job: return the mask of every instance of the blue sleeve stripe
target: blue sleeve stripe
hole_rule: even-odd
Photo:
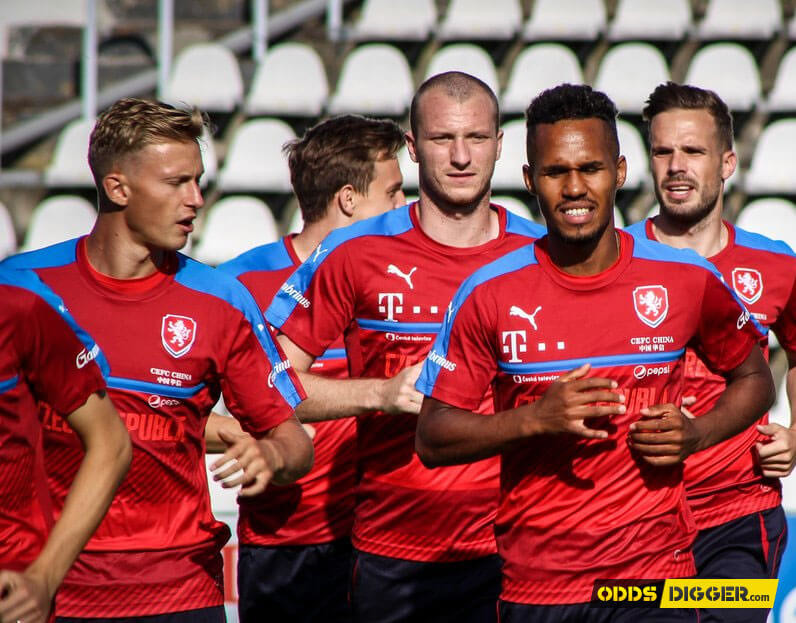
[[[2,381],[0,381],[0,394],[4,393],[9,391],[18,385],[19,380],[19,376],[17,375],[13,377]]]
[[[180,265],[174,280],[186,287],[223,300],[242,313],[251,325],[253,332],[271,363],[271,381],[288,404],[294,409],[301,401],[299,391],[287,372],[288,362],[282,360],[267,328],[259,308],[248,290],[237,280],[217,270],[188,258],[182,254],[178,254]]]
[[[356,322],[362,329],[407,334],[438,334],[442,326],[442,323],[408,323],[392,321],[385,321],[369,319],[357,318]]]
[[[796,257],[796,254],[786,242],[779,240],[774,240],[762,235],[739,228],[735,226],[735,242],[740,246],[793,257]]]
[[[76,261],[76,249],[79,238],[75,238],[44,248],[14,255],[2,261],[2,267],[16,269],[34,269],[64,266]]]
[[[526,236],[537,239],[542,237],[548,233],[545,227],[530,220],[517,215],[506,209],[507,216],[506,227],[506,232]]]
[[[431,350],[430,354],[443,361],[447,358],[449,345],[450,333],[458,312],[462,305],[477,287],[493,279],[524,268],[537,263],[534,251],[534,244],[528,244],[482,267],[465,280],[453,298],[451,306],[446,314],[440,331]],[[416,386],[421,391],[432,393],[441,368],[427,357]]]
[[[284,239],[257,247],[245,252],[233,259],[221,264],[216,268],[236,278],[242,274],[253,271],[266,271],[279,270],[293,266],[293,261],[285,246]]]
[[[108,387],[119,390],[160,395],[175,398],[181,398],[185,399],[193,397],[197,394],[205,387],[204,383],[188,387],[178,387],[118,377],[109,377],[107,380]]]
[[[75,320],[60,297],[42,281],[36,273],[30,270],[3,271],[0,281],[10,285],[24,288],[35,294],[50,306],[67,324],[85,348],[86,353],[93,355],[93,359],[99,367],[103,376],[107,378],[110,373],[110,366],[104,354],[93,339]]]
[[[536,374],[570,370],[588,363],[594,368],[614,367],[635,365],[668,363],[676,361],[683,357],[686,349],[680,349],[676,351],[655,353],[627,354],[586,358],[582,358],[534,363],[515,363],[499,362],[498,366],[501,371],[510,374]]]
[[[346,350],[343,348],[339,349],[328,349],[319,357],[315,360],[318,361],[344,359],[346,358]]]
[[[308,258],[288,279],[279,289],[266,312],[265,317],[271,325],[279,329],[291,314],[299,302],[308,307],[310,303],[304,296],[316,271],[336,248],[351,240],[368,236],[397,236],[410,230],[413,226],[409,212],[410,204],[379,216],[373,217],[333,231],[325,238]]]

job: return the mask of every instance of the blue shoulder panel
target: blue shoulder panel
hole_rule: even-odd
[[[507,210],[506,232],[536,238],[540,238],[548,232],[545,227],[530,220],[517,215]]]
[[[316,271],[331,253],[348,241],[367,236],[396,236],[411,230],[413,226],[409,211],[411,204],[333,231],[325,238],[307,259],[288,279],[277,292],[265,314],[267,321],[276,328],[280,328],[293,311],[297,303],[302,299]]]
[[[1,266],[14,269],[33,269],[55,267],[63,266],[72,263],[76,261],[76,249],[79,238],[75,238],[44,248],[14,255],[2,261]]]
[[[796,256],[794,252],[786,242],[779,240],[774,240],[760,234],[755,233],[736,227],[735,228],[735,240],[738,245],[754,249],[761,250],[793,257]]]
[[[32,292],[47,303],[67,324],[84,345],[88,360],[94,358],[103,375],[107,379],[110,373],[110,367],[104,355],[97,344],[75,320],[69,312],[62,299],[43,282],[34,271],[19,269],[15,270],[0,270],[0,283],[22,288]]]
[[[642,220],[642,221],[629,225],[624,228],[624,231],[628,233],[637,239],[642,239],[649,240],[646,231],[646,225],[647,219]]]
[[[177,256],[179,263],[175,281],[188,288],[223,300],[242,313],[252,326],[253,332],[258,339],[269,359],[274,377],[274,385],[294,410],[301,400],[297,388],[287,373],[288,363],[282,360],[269,332],[266,327],[261,313],[251,294],[239,281],[220,271],[196,261],[178,252]]]
[[[293,261],[285,246],[284,240],[281,239],[275,242],[257,247],[247,251],[235,258],[219,265],[217,269],[237,278],[242,274],[253,271],[268,271],[279,270],[293,266]]]
[[[442,327],[428,356],[425,361],[421,374],[416,384],[417,389],[427,395],[431,393],[441,368],[434,360],[443,361],[447,358],[449,345],[450,332],[459,310],[465,301],[477,287],[493,279],[537,263],[534,251],[534,244],[529,244],[513,251],[480,268],[464,281],[454,296],[443,322]]]

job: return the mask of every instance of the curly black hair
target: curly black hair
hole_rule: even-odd
[[[526,126],[527,132],[526,145],[528,161],[532,163],[533,143],[535,137],[534,128],[540,124],[551,124],[565,120],[598,118],[605,122],[614,144],[615,156],[619,156],[619,144],[616,126],[617,108],[607,95],[586,85],[565,83],[546,90],[533,99],[526,111]]]

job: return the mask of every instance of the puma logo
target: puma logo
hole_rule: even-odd
[[[314,255],[312,261],[314,263],[316,263],[320,256],[324,253],[328,252],[328,249],[323,249],[320,243],[314,253]]]
[[[529,314],[522,309],[516,306],[512,306],[509,311],[509,316],[517,316],[525,319],[529,321],[532,326],[534,330],[538,330],[535,320],[535,315],[543,308],[539,305],[532,314]]]
[[[417,269],[417,267],[413,267],[408,273],[403,273],[398,267],[393,264],[389,264],[387,268],[387,274],[392,274],[398,276],[406,281],[410,288],[413,289],[413,284],[411,279],[412,275]]]

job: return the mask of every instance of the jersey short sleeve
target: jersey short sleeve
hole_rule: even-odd
[[[442,327],[430,352],[426,359],[420,376],[415,387],[425,395],[458,408],[474,410],[482,403],[485,394],[497,373],[497,356],[491,334],[494,330],[495,307],[483,300],[478,291],[473,292],[478,274],[463,283],[452,302],[452,313],[446,315]]]
[[[26,378],[37,397],[62,413],[70,413],[84,404],[90,395],[105,388],[103,371],[107,373],[107,364],[98,346],[74,320],[67,310],[61,299],[35,277],[30,278],[34,294],[28,316],[21,320],[15,338]]]
[[[338,243],[340,236],[338,232],[332,232],[315,250],[310,256],[279,289],[265,315],[268,322],[284,334],[298,346],[315,357],[319,357],[344,331],[353,319],[356,300],[354,285],[356,278],[346,245]]]
[[[716,373],[728,372],[743,363],[755,344],[762,340],[763,330],[735,296],[714,273],[708,272],[706,278],[700,316],[694,348]]]

